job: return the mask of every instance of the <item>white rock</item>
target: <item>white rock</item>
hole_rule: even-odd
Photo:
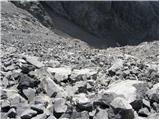
[[[114,93],[118,95],[121,95],[130,103],[136,100],[139,93],[137,93],[137,88],[133,85],[145,84],[144,82],[140,81],[132,80],[128,80],[122,81],[118,80],[120,81],[115,82],[110,85],[109,85],[108,89],[104,91],[100,91],[100,92],[109,93]]]
[[[44,64],[38,60],[38,57],[25,55],[24,57],[26,58],[26,61],[35,66],[39,68],[44,66]]]

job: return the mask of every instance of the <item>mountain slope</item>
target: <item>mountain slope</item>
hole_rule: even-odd
[[[103,49],[94,48],[80,39],[74,38],[60,29],[50,29],[42,24],[38,18],[26,10],[16,6],[11,2],[1,2],[2,6],[1,15],[1,51],[0,55],[1,63],[0,62],[1,69],[0,74],[1,80],[0,84],[1,96],[0,104],[1,108],[0,112],[3,119],[11,118],[32,119],[48,119],[63,118],[76,119],[74,118],[85,119],[93,118],[96,119],[102,118],[109,119],[128,119],[138,119],[147,118],[158,119],[159,115],[159,80],[158,63],[159,51],[158,41],[150,42],[145,42],[135,46],[111,47]],[[54,17],[56,22],[63,19]],[[65,23],[72,27],[70,22]],[[82,33],[89,34],[81,29]],[[74,30],[80,29],[74,27]]]

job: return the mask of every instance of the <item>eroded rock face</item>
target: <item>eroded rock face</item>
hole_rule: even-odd
[[[52,14],[56,14],[60,16],[65,18],[71,22],[79,26],[83,29],[96,36],[102,40],[97,41],[102,44],[99,45],[104,46],[105,43],[107,46],[119,46],[129,44],[136,44],[140,43],[144,41],[150,41],[158,39],[158,10],[159,6],[157,1],[127,1],[123,2],[115,1],[92,2],[82,1],[75,1],[77,2],[71,1],[67,2],[61,1],[47,1],[43,2],[14,2],[14,4],[28,11],[37,18],[38,18],[41,23],[48,27],[54,28],[54,22],[52,22]]]
[[[143,41],[144,40],[149,40],[158,39],[158,2],[150,2],[152,1],[144,2],[135,1],[131,2],[130,1],[122,2],[115,1],[97,2],[86,2],[82,1],[76,2],[52,2],[48,1],[46,2],[42,2],[42,5],[47,3],[47,7],[52,11],[55,12],[59,15],[62,16],[79,25],[83,28],[87,30],[91,33],[96,35],[100,37],[104,36],[106,41],[102,41],[105,43],[106,42],[109,44],[116,42],[120,44],[120,45],[131,44],[135,44]],[[112,42],[110,41],[112,38]]]

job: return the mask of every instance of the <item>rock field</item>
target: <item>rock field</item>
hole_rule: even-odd
[[[0,63],[1,69],[0,73],[1,81],[0,83],[1,97],[0,103],[1,107],[1,118],[5,119],[9,118],[30,119],[55,119],[59,118],[76,119],[145,119],[159,119],[159,80],[158,63],[159,51],[158,41],[142,43],[136,46],[129,46],[101,49],[91,47],[86,43],[78,39],[69,36],[57,34],[41,24],[41,23],[28,12],[23,9],[17,7],[10,2],[2,2],[1,19],[2,28],[1,43]]]

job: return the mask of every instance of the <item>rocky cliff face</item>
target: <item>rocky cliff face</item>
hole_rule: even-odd
[[[144,41],[149,41],[158,40],[158,36],[159,30],[158,31],[159,21],[158,23],[159,7],[158,2],[154,1],[132,1],[121,2],[115,1],[95,2],[91,2],[81,1],[77,2],[69,1],[71,2],[59,1],[44,1],[39,3],[37,2],[29,2],[20,4],[14,3],[22,8],[26,9],[32,14],[38,18],[45,26],[53,28],[54,24],[51,20],[56,19],[52,17],[55,13],[58,15],[79,26],[84,30],[99,38],[98,43],[102,45],[111,46],[120,46],[129,44],[134,45],[138,44]],[[71,26],[67,29],[72,29]],[[88,40],[88,44],[89,42],[92,40]]]
[[[97,2],[92,2],[80,1],[78,2],[42,2],[42,4],[46,4],[52,11],[72,21],[76,24],[80,26],[89,32],[101,38],[104,38],[106,43],[110,44],[113,43],[119,43],[120,45],[131,44],[136,44],[146,40],[149,41],[158,39],[158,11],[159,5],[158,7],[158,2],[153,2],[149,1],[145,2],[139,1],[128,2],[130,1],[122,2],[115,1]]]

